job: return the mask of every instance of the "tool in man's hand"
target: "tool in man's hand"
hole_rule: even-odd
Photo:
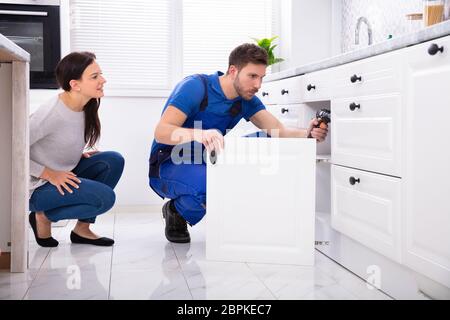
[[[331,114],[330,110],[326,109],[322,109],[318,111],[317,110],[316,117],[319,123],[313,127],[318,128],[320,128],[319,127],[323,129],[327,128],[329,122],[330,124],[331,120]],[[311,131],[308,136],[308,138],[312,138]]]

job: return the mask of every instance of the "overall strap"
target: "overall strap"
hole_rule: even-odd
[[[200,110],[198,111],[202,112],[205,111],[208,105],[208,100],[207,81],[207,77],[203,74],[197,74],[197,76],[201,79],[204,86],[204,95],[202,100],[200,104]],[[242,108],[242,102],[243,101],[239,100],[235,101],[229,110],[230,115],[234,118],[235,117],[241,112]]]
[[[206,110],[206,108],[208,105],[208,92],[207,81],[207,77],[203,74],[197,74],[201,80],[203,84],[204,88],[204,95],[202,100],[200,104],[200,110],[201,112]]]

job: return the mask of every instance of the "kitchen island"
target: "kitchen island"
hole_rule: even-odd
[[[0,269],[8,269],[12,272],[25,272],[27,268],[28,238],[27,216],[28,210],[29,148],[28,120],[29,106],[29,68],[30,54],[0,34],[0,178]]]

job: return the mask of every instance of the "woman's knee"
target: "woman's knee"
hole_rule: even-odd
[[[106,185],[99,185],[95,193],[94,193],[96,197],[98,202],[97,205],[102,214],[103,213],[109,210],[114,206],[116,199],[116,195],[113,189]]]
[[[118,152],[114,151],[105,151],[101,153],[103,160],[103,161],[107,162],[112,169],[116,171],[118,170],[121,172],[123,171],[125,160],[123,156]]]

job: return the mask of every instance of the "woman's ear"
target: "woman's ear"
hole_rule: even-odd
[[[80,89],[79,84],[77,80],[70,80],[69,84],[71,88],[71,90],[78,92],[82,89],[81,88]]]

